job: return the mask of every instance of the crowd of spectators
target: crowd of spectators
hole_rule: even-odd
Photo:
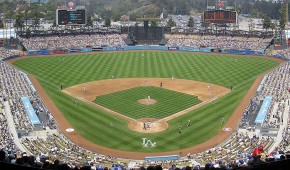
[[[45,138],[31,138],[25,137],[21,139],[21,142],[29,151],[30,152],[37,157],[44,157],[42,156],[50,157],[52,161],[56,160],[57,159],[63,162],[66,162],[69,166],[73,166],[76,165],[81,166],[85,163],[88,164],[93,163],[98,166],[101,164],[112,164],[114,159],[113,157],[101,155],[97,154],[98,153],[91,152],[76,145],[68,140],[61,134],[50,134]]]
[[[290,60],[290,49],[288,48],[280,50],[276,50],[274,54],[271,54],[274,56],[288,60]]]
[[[262,97],[268,96],[272,96],[272,101],[267,115],[263,124],[263,127],[275,128],[279,128],[281,123],[283,123],[283,113],[285,109],[286,101],[289,97],[288,87],[289,87],[290,78],[289,76],[290,66],[288,62],[287,62],[282,66],[278,68],[277,68],[270,73],[268,74],[265,82],[259,95],[264,96]]]
[[[198,48],[203,48],[207,47],[211,48],[230,49],[242,49],[261,50],[265,50],[266,48],[270,43],[272,39],[270,38],[253,38],[241,37],[235,36],[237,37],[227,36],[219,36],[199,35],[195,35],[175,34],[166,34],[164,38],[168,39],[167,44],[169,46],[188,46]]]
[[[272,71],[268,74],[265,82],[262,88],[260,96],[272,96],[274,101],[276,102],[279,101],[285,101],[285,99],[290,95],[288,95],[289,77],[289,69],[290,67],[289,62],[286,62],[281,66]]]
[[[64,48],[74,48],[72,49],[79,48],[91,47],[112,46],[122,46],[126,45],[123,39],[123,36],[119,34],[114,33],[110,34],[109,33],[105,34],[93,34],[87,35],[89,34],[75,35],[61,35],[63,36],[53,35],[37,37],[36,36],[25,38],[27,37],[21,37],[20,39],[22,42],[25,48],[29,50],[49,49]]]
[[[225,142],[219,146],[213,148],[198,154],[194,154],[190,156],[202,165],[210,164],[216,168],[228,168],[228,167],[232,168],[243,167],[254,164],[254,161],[252,155],[253,150],[258,146],[262,145],[263,146],[267,149],[270,147],[274,140],[273,138],[256,136],[256,135],[250,137],[249,134],[240,132],[236,132]]]
[[[261,104],[265,96],[272,96],[272,101],[262,127],[273,128],[279,128],[281,123],[283,123],[283,113],[285,109],[286,101],[289,97],[289,91],[288,91],[290,79],[289,75],[290,71],[290,66],[289,62],[285,62],[284,64],[265,75],[265,81],[260,91],[255,94],[248,106],[245,110],[242,118],[239,124],[240,128],[249,128],[249,125],[253,125],[251,121],[253,122],[255,117],[259,110],[257,106]]]
[[[288,119],[287,122],[287,127],[284,129],[283,130],[282,140],[280,144],[280,145],[275,148],[275,151],[281,151],[286,152],[290,150],[290,131],[289,133],[290,127],[290,119]],[[289,118],[290,117],[290,113],[288,113]]]
[[[3,47],[0,47],[0,60],[8,57],[13,56],[20,55],[21,53],[19,51],[15,50],[9,50]]]
[[[17,151],[17,147],[15,146],[13,138],[8,128],[8,125],[6,117],[4,113],[3,98],[1,98],[0,101],[0,135],[0,149],[2,149],[8,152],[8,151],[15,152]]]
[[[45,125],[52,125],[49,127],[55,129],[56,127],[53,122],[53,118],[47,109],[42,102],[34,88],[31,86],[31,82],[29,82],[26,74],[18,70],[5,62],[0,62],[0,70],[2,74],[0,77],[0,81],[1,96],[9,102],[11,113],[13,117],[16,128],[18,132],[22,131],[27,133],[34,130],[24,109],[24,107],[20,100],[21,97],[28,97],[36,102],[34,102],[36,112],[38,115],[45,114],[43,118],[47,117],[47,121]],[[41,119],[45,122],[46,120]]]
[[[270,107],[269,109],[269,113],[267,114],[264,122],[263,123],[262,127],[270,128],[275,129],[279,129],[281,124],[282,122],[283,124],[283,113],[285,109],[285,103],[276,103],[272,102]]]

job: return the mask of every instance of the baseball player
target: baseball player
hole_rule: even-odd
[[[224,117],[222,117],[221,120],[221,124],[224,124],[225,122]]]
[[[179,134],[183,133],[182,132],[182,125],[179,125],[178,128]]]
[[[83,91],[86,92],[86,85],[83,85]]]
[[[187,125],[187,126],[191,126],[192,125],[191,120],[188,120]]]

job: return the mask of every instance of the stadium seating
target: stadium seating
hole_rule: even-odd
[[[21,40],[26,49],[32,50],[47,49],[66,48],[82,48],[88,46],[94,47],[109,46],[122,46],[126,45],[123,39],[124,35],[116,34],[111,33],[113,34],[105,34],[75,35],[67,35],[63,36],[53,35],[41,37],[35,37],[37,36],[25,38],[27,37],[21,37]]]
[[[216,36],[200,35],[196,35],[174,34],[165,34],[165,38],[169,39],[168,40],[167,45],[170,46],[188,46],[197,48],[204,47],[218,48],[227,49],[243,49],[260,50],[264,50],[268,46],[271,41],[271,38],[261,39],[263,38],[251,38],[243,37],[221,36]]]

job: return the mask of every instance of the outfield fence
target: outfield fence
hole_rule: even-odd
[[[59,48],[48,50],[50,49],[32,50],[28,50],[28,51],[27,55],[31,56],[40,55],[49,55],[58,54],[79,53],[93,52],[102,51],[120,51],[141,50],[152,50],[171,51],[177,51],[198,52],[204,52],[208,53],[212,52],[217,53],[231,54],[246,55],[264,55],[264,50],[239,49],[231,49],[217,48],[219,49],[207,47],[208,48],[201,48],[182,46],[117,46],[113,47],[96,47],[76,48]]]

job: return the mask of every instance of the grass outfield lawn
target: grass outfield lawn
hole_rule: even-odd
[[[156,87],[147,87],[142,86],[138,87],[125,90],[100,96],[97,96],[94,102],[105,107],[109,109],[130,117],[135,119],[146,118],[156,118],[160,119],[168,116],[200,103],[201,101],[195,96],[190,95],[165,89]],[[138,103],[138,100],[147,98],[148,95],[152,99],[154,99],[158,102],[153,105],[145,105]]]
[[[213,136],[222,128],[221,123],[221,117],[228,119],[233,111],[240,102],[252,83],[252,79],[270,69],[278,65],[278,62],[263,58],[256,58],[241,56],[224,56],[220,55],[177,52],[153,52],[145,51],[143,57],[141,52],[132,52],[85,54],[76,55],[67,57],[59,56],[53,56],[24,59],[17,61],[13,64],[37,77],[45,90],[55,103],[56,105],[73,126],[83,136],[93,142],[110,148],[129,151],[144,152],[159,152],[163,151],[176,150],[189,147],[203,142],[209,139]],[[227,87],[234,86],[234,90],[229,94],[196,110],[170,121],[168,129],[162,132],[151,134],[141,134],[129,130],[127,122],[110,115],[91,106],[80,102],[77,106],[71,101],[71,97],[61,92],[59,88],[61,84],[66,87],[86,82],[105,79],[111,79],[112,75],[122,78],[143,77],[154,77],[169,78],[173,75],[178,78],[207,82]],[[143,136],[158,144],[155,148],[143,148],[141,144]],[[192,119],[193,125],[184,129],[181,135],[178,134],[178,126],[180,122],[185,125],[188,119]],[[111,121],[115,125],[113,129],[110,125]],[[237,64],[234,59],[238,59]]]

